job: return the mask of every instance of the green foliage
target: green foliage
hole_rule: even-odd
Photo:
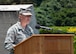
[[[53,29],[55,30],[51,30],[41,29],[40,32],[40,34],[66,34],[68,32],[65,31],[60,30],[62,29],[57,30]]]
[[[11,4],[13,0],[5,0],[7,1],[3,0],[0,0],[0,4]]]
[[[71,26],[52,26],[49,28],[52,28],[52,30],[41,29],[39,30],[41,34],[49,34],[47,33],[52,34],[58,33],[63,34],[76,34],[75,29],[76,31],[76,27],[74,26],[69,27]]]
[[[52,30],[40,29],[40,34],[67,34],[68,33],[67,30],[68,27],[63,28],[65,27],[55,27],[57,26],[53,27],[55,26],[51,27],[52,29]]]
[[[68,26],[66,25],[71,26],[76,26],[76,1],[74,0],[46,0],[44,1],[43,1],[39,7],[35,8],[36,15],[37,19],[37,23],[41,25],[49,26],[53,25],[60,26]],[[42,22],[43,22],[43,23],[42,24]]]
[[[34,4],[34,6],[40,6],[40,4],[41,4],[43,0],[0,0],[0,4],[4,5],[9,4]]]
[[[74,54],[76,54],[76,34],[74,37]]]

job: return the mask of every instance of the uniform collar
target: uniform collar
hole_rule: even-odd
[[[27,24],[26,28],[22,28],[21,23],[19,21],[17,22],[18,28],[19,30],[23,30],[24,31],[28,26]]]

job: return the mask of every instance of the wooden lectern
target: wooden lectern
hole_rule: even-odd
[[[35,34],[37,35],[33,35],[29,38],[18,44],[16,44],[18,45],[13,48],[15,48],[14,53],[15,54],[74,54],[73,51],[73,36],[75,35],[71,34]]]

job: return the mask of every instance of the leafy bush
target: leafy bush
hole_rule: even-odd
[[[63,31],[60,29],[52,29],[52,30],[40,29],[40,34],[63,34],[67,33],[66,29],[65,31]]]
[[[74,37],[74,54],[76,54],[76,34]]]
[[[38,24],[48,26],[54,26],[52,25],[59,26],[76,26],[76,1],[74,0],[45,0],[44,2],[43,0],[39,7],[35,7],[35,9],[37,21]]]
[[[55,34],[53,33],[59,33],[63,34],[70,33],[76,34],[76,27],[74,26],[64,26],[66,27],[60,26],[61,27],[57,26],[53,26],[49,28],[52,28],[52,30],[40,29],[40,33],[44,33],[42,34],[47,33],[53,34],[51,33]]]

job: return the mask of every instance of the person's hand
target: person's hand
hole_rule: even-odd
[[[17,45],[13,45],[13,51],[14,50],[16,49],[14,47]]]

